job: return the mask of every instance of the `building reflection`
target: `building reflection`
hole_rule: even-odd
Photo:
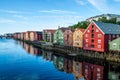
[[[28,53],[38,56],[42,54],[42,50],[38,48],[33,47],[33,46],[28,44],[21,41],[19,41],[19,43]]]
[[[77,80],[81,80],[79,79],[83,78],[82,69],[82,62],[77,61],[73,60],[73,71],[72,72],[75,76]]]
[[[97,62],[92,60],[88,62],[82,61],[77,60],[66,57],[55,55],[53,55],[53,62],[55,66],[58,70],[63,71],[67,73],[73,73],[74,77],[75,75],[76,80],[120,80],[120,65],[118,65],[114,67],[110,65],[112,63],[106,62],[106,64],[103,64],[102,60],[101,62]]]
[[[40,55],[41,56],[47,61],[53,61],[53,63],[57,70],[66,72],[68,74],[73,74],[75,76],[76,80],[120,80],[120,64],[118,63],[114,63],[96,59],[92,59],[88,57],[84,57],[82,56],[77,59],[75,58],[68,57],[61,55],[55,54],[54,52],[50,51],[41,50],[41,49],[33,47],[32,45],[29,45],[25,43],[19,42],[20,45],[23,46],[24,49],[31,54],[34,54],[36,56]]]
[[[42,50],[42,54],[43,58],[49,61],[52,61],[53,59],[53,52],[49,51],[46,51]]]

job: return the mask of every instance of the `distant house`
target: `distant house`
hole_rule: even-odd
[[[91,17],[85,20],[90,22],[94,20],[98,21],[99,18],[106,17],[107,19],[108,20],[112,18],[116,18],[118,23],[119,20],[120,22],[120,15],[112,14],[101,14],[103,15],[99,15]]]
[[[114,39],[115,39],[120,36],[120,25],[113,24],[109,23],[105,23],[96,21],[92,21],[86,30],[85,29],[84,36],[84,49],[87,50],[99,51],[100,52],[105,52],[109,50],[109,42],[113,40]]]
[[[53,42],[53,37],[55,30],[49,29],[45,29],[47,30],[43,30],[43,32],[42,36],[44,41]]]
[[[21,36],[21,40],[24,40],[24,32],[21,32],[20,35]]]
[[[120,37],[116,39],[111,41],[110,43],[109,41],[109,46],[110,44],[109,49],[115,51],[120,51]]]
[[[73,34],[74,30],[70,29],[66,29],[68,30],[65,30],[64,35],[64,45],[67,46],[73,46]]]
[[[14,39],[18,39],[18,35],[21,33],[16,32],[18,33],[14,33],[13,35]]]
[[[30,40],[30,32],[32,31],[27,31],[25,36],[25,40]]]
[[[64,45],[64,33],[67,28],[59,28],[59,29],[55,31],[54,36],[54,43],[61,44],[59,45]]]
[[[29,39],[31,41],[35,41],[42,40],[42,32],[36,31],[30,31],[29,36],[30,36]]]
[[[78,28],[74,30],[76,31],[73,32],[73,46],[76,47],[82,48],[83,46],[83,34],[85,30],[86,29],[82,29]]]

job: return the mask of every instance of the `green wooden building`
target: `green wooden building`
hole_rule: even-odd
[[[109,43],[109,49],[112,50],[116,51],[120,51],[120,38],[116,38],[118,39],[113,40],[110,42]]]
[[[60,45],[64,45],[64,33],[67,28],[59,28],[59,29],[55,31],[54,36],[54,43],[56,43]]]

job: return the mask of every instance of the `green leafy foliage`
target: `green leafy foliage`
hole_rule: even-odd
[[[99,18],[98,21],[105,22],[106,23],[110,23],[117,24],[116,18],[107,19],[106,17],[101,17],[103,18]]]
[[[86,29],[90,23],[91,22],[83,21],[82,22],[78,22],[78,23],[71,26],[69,26],[69,28],[73,28],[73,29],[77,28],[81,28]]]

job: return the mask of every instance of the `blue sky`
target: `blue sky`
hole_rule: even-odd
[[[116,14],[120,14],[120,0],[0,0],[0,34],[11,32],[21,32],[31,30],[37,31],[41,31],[44,29],[56,29],[59,27],[57,26],[66,27],[72,25],[78,22],[86,19],[92,16],[109,13]]]

